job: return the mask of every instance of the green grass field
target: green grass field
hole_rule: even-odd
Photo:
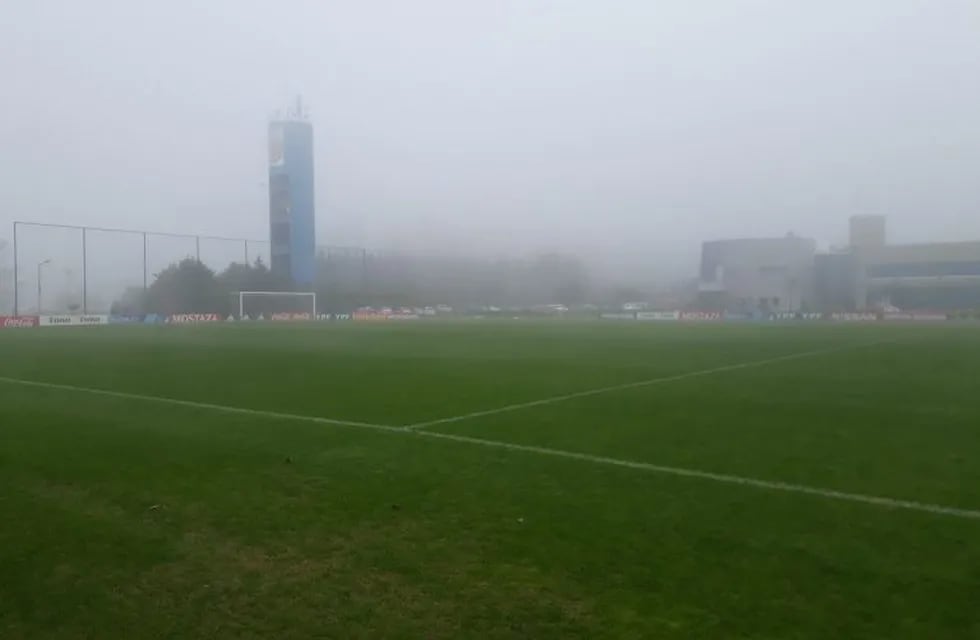
[[[0,331],[0,638],[55,638],[980,638],[980,328],[869,326],[682,326],[581,323],[423,323],[343,325],[62,328]],[[616,385],[621,388],[545,402],[539,401]],[[367,423],[347,426],[303,417]]]

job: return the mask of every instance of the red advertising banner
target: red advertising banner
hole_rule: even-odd
[[[0,329],[9,328],[28,328],[37,327],[39,323],[39,318],[36,316],[0,316]]]

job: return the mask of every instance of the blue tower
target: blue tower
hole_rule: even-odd
[[[271,268],[273,272],[287,278],[297,290],[307,290],[313,288],[315,268],[315,228],[313,127],[304,114],[301,103],[298,98],[294,109],[283,118],[274,120],[269,125],[269,181]]]

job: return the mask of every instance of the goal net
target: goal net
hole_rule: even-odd
[[[316,294],[312,292],[277,292],[255,291],[240,291],[238,295],[238,320],[247,320],[307,321],[316,319]]]

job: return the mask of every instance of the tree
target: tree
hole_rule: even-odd
[[[268,291],[289,290],[287,283],[271,272],[260,257],[251,265],[244,263],[233,263],[217,275],[206,266],[194,259],[188,258],[173,264],[154,276],[154,281],[146,291],[140,287],[129,287],[111,306],[111,314],[116,315],[137,316],[149,313],[171,315],[177,313],[219,313],[224,315],[237,312],[237,294],[241,291]]]
[[[218,285],[229,295],[236,294],[241,291],[272,291],[289,290],[288,283],[272,272],[265,264],[261,257],[258,257],[252,265],[245,263],[231,263],[224,271],[217,275]]]
[[[133,317],[143,315],[146,311],[146,304],[147,292],[141,287],[128,287],[119,299],[112,303],[110,310],[110,314],[120,316],[129,316]]]
[[[224,313],[228,305],[228,300],[213,271],[201,262],[192,258],[187,258],[177,263],[172,264],[156,275],[154,281],[147,291],[145,302],[145,312],[167,315],[181,313]]]
[[[538,257],[532,268],[530,276],[535,284],[541,291],[541,302],[554,302],[568,305],[581,303],[585,301],[588,294],[588,272],[583,262],[578,257],[559,254],[546,254]]]
[[[222,309],[225,314],[238,314],[239,292],[274,291],[292,291],[293,288],[288,278],[272,272],[259,256],[252,265],[245,263],[233,263],[217,276],[217,283],[222,292],[227,306]],[[295,311],[295,298],[285,297],[283,298],[265,298],[260,302],[253,300],[249,305],[249,314],[265,314],[283,311]]]

